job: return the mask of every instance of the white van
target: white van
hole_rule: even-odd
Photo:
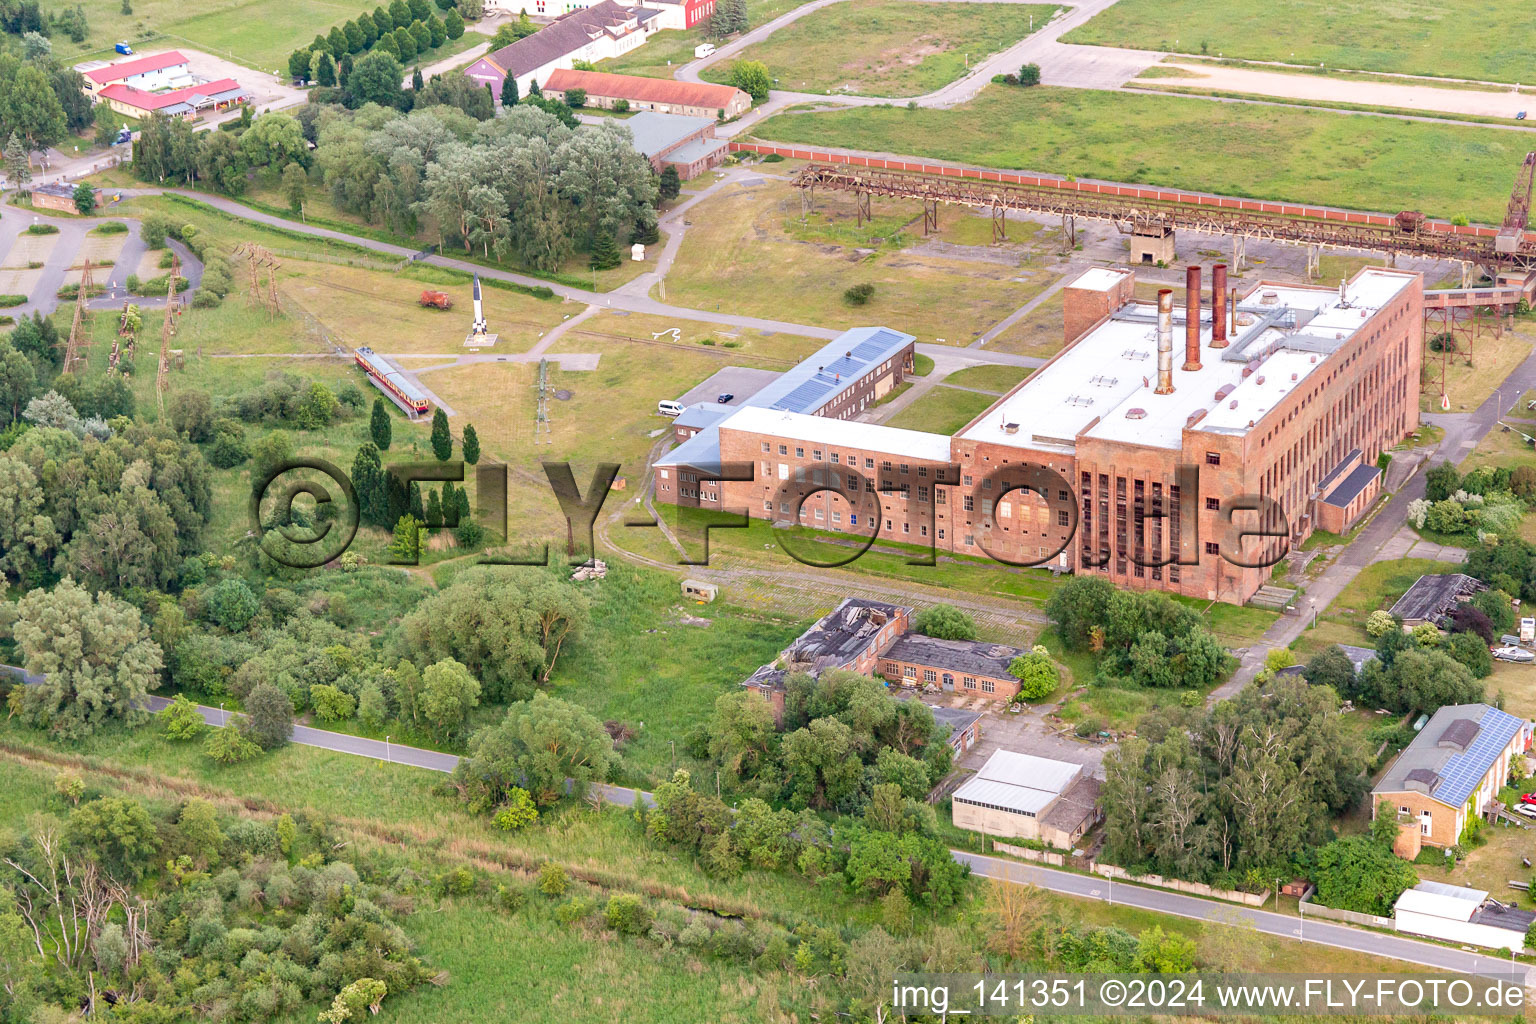
[[[684,410],[684,406],[677,401],[669,400],[660,400],[657,407],[659,414],[671,417],[675,417],[681,414]]]
[[[695,47],[694,54],[696,59],[704,58],[713,55],[716,51],[716,45],[708,42],[699,44]]]

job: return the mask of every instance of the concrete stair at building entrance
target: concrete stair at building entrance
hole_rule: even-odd
[[[1275,611],[1283,611],[1293,600],[1297,591],[1272,585],[1266,585],[1259,588],[1249,601],[1249,605]]]

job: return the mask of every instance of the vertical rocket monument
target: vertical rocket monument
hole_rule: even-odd
[[[474,318],[471,330],[465,339],[464,346],[473,348],[493,346],[497,340],[497,335],[488,332],[488,326],[483,307],[481,281],[476,273],[473,280],[473,312]]]

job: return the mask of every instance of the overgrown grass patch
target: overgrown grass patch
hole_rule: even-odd
[[[989,86],[975,100],[946,110],[864,106],[831,112],[783,112],[753,128],[756,137],[779,142],[906,154],[980,165],[1187,188],[1229,195],[1308,202],[1369,210],[1416,209],[1441,218],[1464,214],[1481,223],[1500,223],[1510,182],[1528,148],[1518,134],[1490,127],[1467,127],[1260,105],[1214,103],[1204,99],[1044,87],[1025,89]]]

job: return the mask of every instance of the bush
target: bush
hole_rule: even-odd
[[[539,816],[538,811],[528,791],[520,787],[514,787],[510,790],[507,802],[496,812],[493,821],[497,828],[507,832],[519,830],[536,822]]]
[[[1028,87],[1039,85],[1041,78],[1041,71],[1039,65],[1034,63],[1022,65],[1017,75],[1018,84]]]
[[[45,235],[59,233],[57,226],[46,224],[34,224],[25,229],[25,233],[31,235]]]
[[[591,903],[583,897],[574,897],[557,906],[555,915],[558,922],[563,925],[569,925],[578,921],[590,914],[592,909]]]
[[[843,297],[850,305],[859,306],[866,305],[874,295],[875,289],[874,285],[866,282],[851,286],[844,291]]]
[[[539,871],[537,881],[537,887],[542,894],[552,897],[563,895],[569,886],[568,876],[563,866],[556,862],[551,861],[542,865]]]
[[[334,686],[325,684],[315,684],[310,687],[309,692],[311,706],[320,720],[327,722],[343,721],[352,718],[356,710],[356,699],[350,694]]]
[[[172,700],[157,716],[168,739],[182,741],[194,738],[204,730],[206,724],[196,706],[185,696],[178,694]]]
[[[98,235],[112,235],[124,233],[128,232],[128,227],[125,223],[116,221],[107,221],[93,228],[90,233]]]
[[[157,215],[151,215],[144,218],[140,227],[140,236],[147,248],[154,250],[164,248],[169,228],[168,222],[164,218]]]
[[[27,296],[14,294],[5,294],[0,296],[0,308],[7,308],[19,305],[27,301]]]
[[[1044,648],[1037,646],[1033,652],[1014,658],[1009,667],[1009,672],[1020,680],[1019,698],[1029,701],[1039,701],[1050,695],[1059,684],[1059,672]]]
[[[439,896],[465,896],[475,892],[476,880],[474,873],[468,867],[458,867],[437,875],[433,881],[433,889]]]
[[[1388,611],[1378,610],[1371,613],[1366,622],[1366,631],[1371,638],[1378,638],[1393,630],[1398,628],[1398,622]]]
[[[628,935],[642,935],[649,929],[651,915],[639,896],[631,893],[614,893],[609,899],[604,912],[604,917],[608,926],[621,934]]]
[[[495,894],[495,900],[498,906],[505,910],[515,912],[525,906],[528,900],[528,892],[524,886],[503,884],[498,884]]]
[[[950,604],[942,603],[925,609],[916,616],[913,626],[916,632],[939,639],[969,641],[976,639],[977,633],[974,621],[969,615]]]

